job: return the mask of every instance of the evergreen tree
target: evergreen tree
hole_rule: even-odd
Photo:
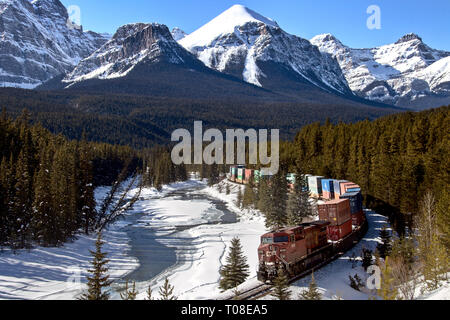
[[[384,258],[390,254],[391,248],[391,236],[389,231],[388,231],[386,226],[383,226],[382,230],[380,232],[381,243],[377,244],[377,249],[380,255],[380,257],[384,259]]]
[[[121,299],[124,300],[136,300],[137,295],[138,293],[136,290],[135,282],[134,281],[132,287],[130,290],[128,281],[126,281],[125,287],[125,291],[122,293],[120,293]]]
[[[241,244],[239,238],[232,238],[231,244],[230,251],[226,259],[226,264],[221,268],[220,272],[221,278],[219,286],[222,290],[226,290],[231,289],[236,287],[245,281],[249,275],[247,260],[243,253]]]
[[[56,229],[58,226],[56,218],[57,213],[52,206],[52,199],[50,189],[50,179],[51,161],[50,150],[44,150],[41,154],[40,166],[35,178],[34,187],[35,193],[33,207],[33,226],[35,239],[40,243],[44,245],[56,245],[59,243],[58,238],[56,235],[58,231]]]
[[[239,208],[242,208],[243,198],[242,190],[240,186],[239,185],[238,190],[236,202],[236,206]]]
[[[160,300],[177,300],[177,297],[173,295],[174,286],[170,285],[168,278],[166,278],[164,283],[163,287],[160,288],[159,292],[160,296]]]
[[[249,183],[245,185],[244,190],[244,192],[242,202],[242,207],[245,208],[249,208],[255,205],[255,196],[254,185],[252,181],[249,182]]]
[[[101,234],[99,231],[96,243],[96,251],[89,251],[93,257],[92,263],[92,269],[88,270],[91,275],[87,277],[88,281],[88,291],[81,296],[81,300],[109,300],[109,292],[104,290],[106,288],[110,286],[112,282],[109,279],[108,269],[107,265],[110,260],[106,259],[107,253],[102,252],[102,247],[104,243],[101,238]]]
[[[274,291],[271,296],[273,296],[279,300],[290,300],[291,293],[289,289],[289,280],[287,275],[283,268],[279,268],[277,276],[274,281]]]
[[[373,264],[373,260],[372,251],[368,249],[364,248],[363,247],[362,258],[362,266],[366,272],[367,270],[367,268]]]
[[[322,298],[322,296],[319,291],[316,284],[314,276],[314,273],[312,273],[311,281],[308,289],[303,291],[300,296],[301,299],[304,300],[321,300]]]
[[[211,186],[212,186],[218,183],[219,181],[219,173],[217,164],[213,163],[213,164],[209,166],[209,172],[208,185]]]
[[[309,191],[307,190],[305,177],[297,172],[294,187],[293,193],[289,194],[287,205],[287,224],[291,226],[296,226],[302,223],[304,218],[312,215],[312,207],[309,200]]]
[[[19,155],[16,171],[16,175],[15,179],[16,183],[14,189],[15,189],[13,201],[13,210],[14,214],[12,232],[16,235],[16,239],[20,242],[16,242],[15,247],[24,247],[29,245],[32,238],[32,231],[31,227],[32,217],[32,201],[33,197],[32,182],[32,173],[29,162],[29,155],[22,151],[21,151]]]
[[[279,172],[279,173],[275,175],[267,182],[263,184],[264,188],[262,196],[263,198],[261,203],[264,207],[260,208],[265,215],[266,221],[266,227],[269,229],[278,229],[286,225],[287,221],[286,211],[287,193],[287,187],[286,176],[283,172]]]
[[[150,284],[146,292],[147,294],[146,300],[150,301],[153,300],[154,300],[152,294],[153,296],[152,290]]]
[[[83,227],[85,233],[88,234],[94,227],[96,219],[96,205],[94,196],[93,173],[92,161],[90,160],[92,157],[89,153],[88,147],[84,135],[79,149],[80,151],[78,174],[77,178],[79,191],[78,211],[80,216],[80,220],[79,224]]]
[[[226,183],[226,188],[225,186],[226,190],[226,195],[229,195],[231,192],[229,183]]]

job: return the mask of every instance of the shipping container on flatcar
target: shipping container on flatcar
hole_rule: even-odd
[[[308,177],[308,182],[309,190],[312,196],[315,197],[320,197],[322,194],[322,185],[321,181],[325,178],[322,176],[310,176],[312,177]]]
[[[322,182],[322,198],[329,200],[333,200],[335,198],[334,193],[334,184],[333,179],[322,179],[321,184]]]
[[[245,173],[245,169],[241,167],[238,167],[237,172],[236,182],[239,183],[243,183],[244,181]]]
[[[329,225],[327,228],[328,234],[328,238],[332,241],[338,241],[350,234],[352,231],[352,221],[351,219],[346,222],[340,225],[336,225],[336,226]]]
[[[340,184],[341,194],[344,194],[348,192],[353,189],[353,190],[358,191],[360,192],[361,190],[360,186],[352,182],[348,182],[346,183],[342,183]]]
[[[252,169],[245,169],[245,173],[244,182],[246,184],[250,183],[251,180],[254,179],[254,170]]]
[[[253,171],[254,179],[255,184],[258,184],[260,180],[261,176],[261,171],[259,170],[255,170]]]
[[[236,166],[232,166],[231,168],[230,166],[230,180],[234,182],[236,181],[237,173],[237,168]]]
[[[334,180],[333,184],[334,186],[335,199],[340,199],[341,191],[340,185],[341,183],[345,183],[350,182],[347,180]]]
[[[330,225],[335,226],[341,225],[347,221],[351,220],[350,203],[349,199],[340,199],[338,200],[333,200],[326,202],[322,204],[318,204],[318,208],[319,216],[320,220],[325,220],[330,222]]]
[[[352,214],[352,224],[357,227],[362,226],[364,224],[365,220],[365,215],[363,210],[360,210],[362,211]]]
[[[362,196],[360,192],[348,192],[340,196],[340,199],[349,199],[350,203],[350,210],[352,214],[358,213],[359,212],[363,210],[362,200]]]

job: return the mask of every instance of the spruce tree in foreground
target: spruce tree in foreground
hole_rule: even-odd
[[[308,289],[302,292],[300,296],[301,299],[304,300],[320,300],[323,298],[322,297],[317,287],[314,276],[314,273],[312,273],[311,281]]]
[[[289,280],[287,275],[283,268],[278,269],[278,274],[274,281],[274,292],[271,294],[279,300],[290,300],[291,294],[290,290],[289,289]]]
[[[150,300],[154,300],[153,298],[153,294],[150,284],[146,292],[147,294],[147,296],[145,300],[152,301]]]
[[[99,231],[96,243],[96,251],[89,251],[93,257],[92,264],[92,269],[87,270],[92,275],[87,277],[88,281],[88,291],[81,296],[81,300],[109,300],[109,292],[103,290],[110,286],[112,282],[109,279],[108,269],[106,265],[110,262],[106,259],[107,253],[102,252],[102,247],[104,243],[101,238],[101,234]]]
[[[296,226],[302,223],[304,218],[312,215],[312,208],[311,204],[309,200],[309,192],[306,187],[306,181],[304,176],[297,173],[296,176],[296,180],[294,185],[294,189],[293,193],[289,194],[287,205],[287,221],[288,225],[292,226]]]
[[[231,246],[229,254],[226,260],[226,265],[221,268],[220,272],[221,278],[219,286],[223,291],[234,288],[241,284],[246,280],[249,275],[247,260],[242,251],[242,247],[239,238],[234,238],[231,242]]]
[[[177,300],[177,297],[173,295],[174,286],[170,285],[168,278],[166,278],[164,283],[163,287],[161,287],[159,291],[160,297],[159,301],[160,300]]]
[[[129,287],[129,283],[127,279],[125,287],[125,291],[122,293],[120,293],[121,299],[124,300],[136,300],[136,299],[138,292],[137,290],[136,292],[136,284],[134,281],[131,290]]]
[[[391,236],[389,232],[386,227],[387,226],[383,226],[382,230],[380,232],[381,243],[377,244],[377,249],[381,258],[385,258],[390,255],[391,249],[392,248],[391,243]]]

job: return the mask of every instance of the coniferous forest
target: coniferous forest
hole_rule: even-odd
[[[142,172],[143,163],[150,168],[143,175],[142,181],[147,185],[158,186],[179,180],[185,180],[187,176],[184,166],[174,166],[170,160],[169,149],[161,147],[137,151],[129,147],[102,143],[88,142],[84,139],[77,141],[70,141],[61,135],[54,135],[39,125],[30,125],[29,113],[25,111],[13,121],[3,109],[0,121],[0,245],[15,248],[24,248],[37,244],[45,246],[57,246],[73,238],[77,232],[89,233],[98,229],[101,212],[97,212],[94,190],[97,186],[114,184],[118,179],[124,179],[138,172]]]
[[[407,112],[388,116],[372,121],[363,121],[352,124],[340,123],[332,125],[329,121],[324,124],[316,123],[303,127],[298,133],[294,141],[284,144],[281,149],[282,164],[293,170],[296,166],[303,172],[352,181],[360,185],[363,191],[366,206],[392,218],[397,230],[402,230],[405,225],[411,223],[414,216],[418,211],[420,202],[427,191],[431,191],[437,199],[448,198],[448,188],[450,184],[449,166],[450,152],[450,107],[447,106],[418,113]]]

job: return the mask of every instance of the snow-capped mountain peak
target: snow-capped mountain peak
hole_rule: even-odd
[[[187,36],[187,33],[185,32],[181,29],[177,27],[175,27],[171,32],[172,36],[176,42],[181,40]]]
[[[84,32],[79,29],[72,29],[67,26],[68,13],[63,4],[58,0],[0,0],[0,85],[27,88],[33,88],[53,77],[71,70],[81,59],[87,56],[108,40],[104,36],[91,32]]]
[[[194,57],[178,44],[173,38],[167,26],[156,23],[149,24],[141,23],[135,23],[120,27],[109,41],[87,58],[81,61],[73,71],[66,76],[63,82],[69,85],[76,82],[92,79],[111,79],[124,77],[137,66],[140,62],[156,62],[163,61],[173,64],[182,64]]]
[[[409,33],[400,38],[396,43],[397,44],[398,44],[411,41],[417,41],[415,40],[422,42],[422,38],[417,35],[418,34],[413,33]]]
[[[261,87],[267,87],[280,86],[283,79],[290,81],[295,78],[294,82],[308,82],[326,90],[330,90],[348,93],[350,91],[343,75],[336,61],[326,54],[322,54],[306,40],[283,31],[275,21],[241,5],[235,5],[230,8],[197,30],[182,39],[179,43],[192,53],[207,66],[213,69],[239,77],[245,81]],[[277,77],[271,77],[276,73]]]
[[[180,43],[187,48],[193,48],[199,46],[206,46],[220,36],[232,33],[238,28],[250,22],[260,23],[274,27],[278,27],[278,24],[274,20],[267,18],[252,10],[242,5],[234,5],[206,24],[189,35],[189,37],[184,38]]]
[[[328,53],[337,59],[352,91],[361,97],[401,106],[415,105],[417,99],[433,98],[433,104],[438,99],[444,103],[449,102],[449,85],[448,81],[449,67],[446,57],[450,56],[450,52],[435,50],[426,45],[418,35],[411,33],[405,35],[394,43],[374,48],[364,49],[354,49],[344,45],[332,35],[319,35],[310,40],[323,52]],[[428,107],[425,102],[418,107]]]

